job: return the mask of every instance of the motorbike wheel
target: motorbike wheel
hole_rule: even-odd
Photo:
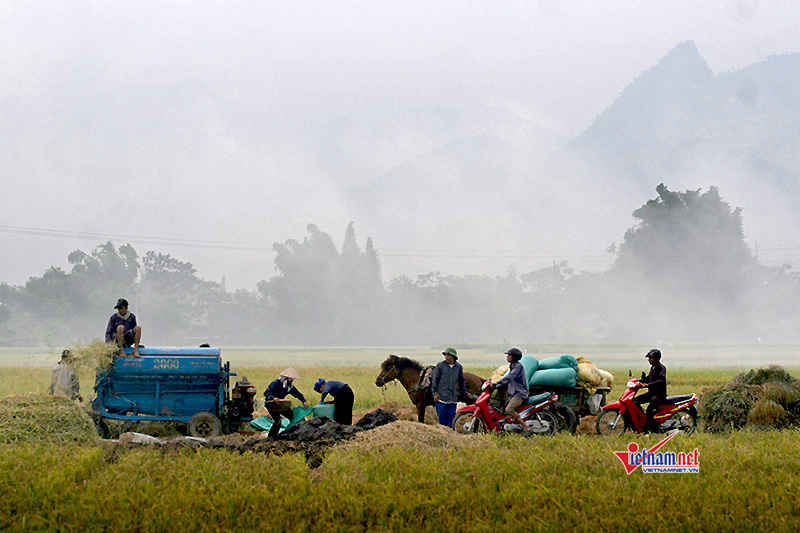
[[[603,410],[596,419],[596,428],[599,435],[604,436],[619,436],[626,432],[627,426],[624,418],[617,409]]]
[[[473,416],[473,413],[469,412],[465,412],[457,415],[454,420],[452,426],[453,430],[460,434],[486,433],[486,427],[484,423],[480,418]]]
[[[534,414],[536,415],[541,422],[548,425],[548,429],[546,431],[538,433],[534,433],[531,435],[548,436],[554,436],[558,432],[559,428],[559,424],[558,417],[550,412],[542,410]]]
[[[555,402],[552,406],[552,411],[557,421],[558,425],[557,432],[567,431],[572,434],[575,434],[578,424],[577,417],[573,410],[565,404],[561,402]]]
[[[692,411],[685,410],[677,412],[672,418],[676,423],[676,428],[688,436],[693,434],[697,428],[697,415]]]

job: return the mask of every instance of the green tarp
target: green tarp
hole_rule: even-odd
[[[281,418],[281,429],[278,431],[281,432],[295,425],[303,420],[312,413],[313,407],[305,408],[301,406],[292,409],[293,416],[291,422],[285,418]],[[250,422],[251,425],[257,429],[264,431],[269,431],[273,425],[273,421],[264,415]]]

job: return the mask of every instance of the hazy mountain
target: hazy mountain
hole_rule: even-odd
[[[791,204],[800,187],[800,54],[777,56],[735,71],[713,74],[692,41],[677,46],[654,66],[632,81],[586,131],[571,143],[567,152],[558,157],[570,157],[582,172],[590,173],[611,189],[652,194],[654,185],[663,182],[676,189],[719,186],[722,195],[734,205],[745,207],[745,227],[748,234],[775,242],[785,241],[784,233],[797,227],[798,218]]]
[[[71,208],[65,229],[126,234],[270,244],[300,235],[310,221],[335,233],[351,220],[381,248],[435,249],[444,247],[473,250],[602,251],[633,223],[631,215],[663,181],[674,191],[717,185],[723,198],[742,208],[747,237],[781,243],[799,224],[790,202],[800,187],[800,54],[771,58],[737,71],[713,74],[693,43],[685,41],[629,84],[588,129],[570,143],[559,129],[540,120],[536,112],[509,103],[466,100],[411,102],[388,98],[279,108],[260,101],[244,104],[233,95],[220,94],[203,81],[191,78],[175,85],[127,85],[97,93],[82,92],[81,86],[0,100],[0,165],[6,178],[7,218],[29,227],[54,227],[52,214]],[[423,256],[417,264],[395,263],[402,273],[447,269],[454,261]],[[461,264],[460,272],[503,271],[513,259]],[[247,256],[249,271],[263,270],[262,279],[272,275],[269,257]],[[600,270],[611,260],[595,255],[576,267]],[[47,254],[64,257],[79,245],[65,240]],[[123,211],[126,217],[110,226],[97,220],[114,220]],[[190,260],[209,259],[196,252]],[[533,261],[520,268],[538,267]]]

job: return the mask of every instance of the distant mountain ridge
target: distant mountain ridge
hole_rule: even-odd
[[[677,46],[649,70],[644,72],[626,87],[608,109],[599,116],[588,129],[570,144],[570,150],[632,182],[646,179],[648,183],[663,181],[699,157],[712,158],[721,154],[739,161],[743,167],[767,178],[767,184],[797,187],[798,137],[800,133],[800,53],[772,57],[739,70],[714,75],[691,40]]]

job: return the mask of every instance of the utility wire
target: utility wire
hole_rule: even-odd
[[[254,251],[272,251],[272,244],[249,242],[147,237],[123,234],[112,234],[0,225],[0,233],[40,236],[63,239],[94,240],[123,240],[134,243],[204,249]],[[378,250],[381,257],[499,259],[610,259],[613,254],[592,251],[560,250],[437,250],[413,248],[389,248]],[[759,246],[758,253],[777,253],[800,249],[800,244],[788,243],[769,246]]]

